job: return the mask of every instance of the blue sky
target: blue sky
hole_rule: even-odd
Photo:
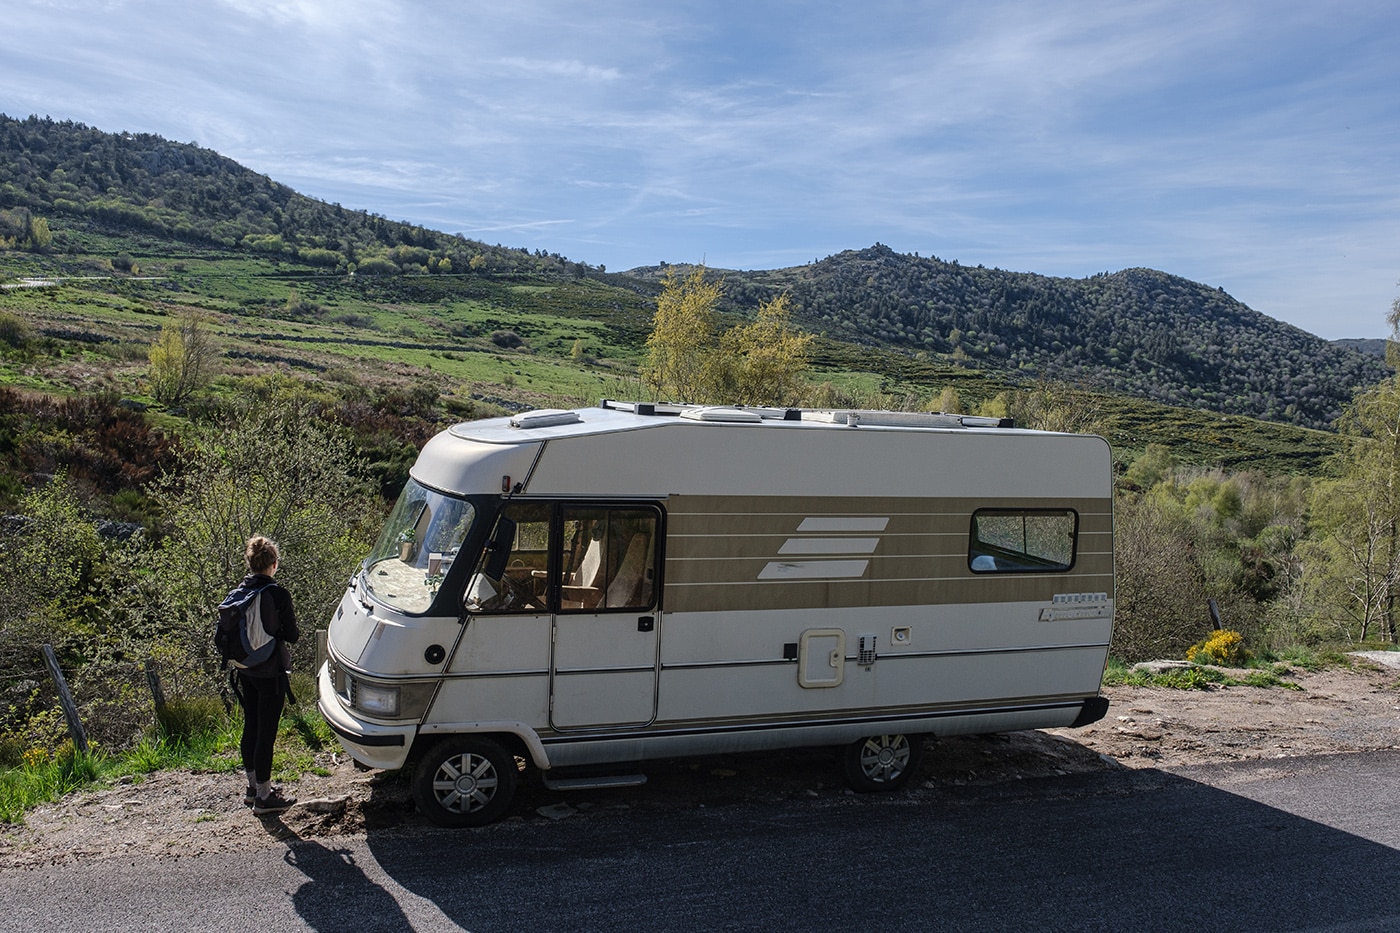
[[[310,196],[494,243],[547,250],[617,271],[663,261],[749,269],[795,265],[880,241],[901,252],[1074,278],[1136,265],[1155,268],[1222,288],[1255,309],[1328,338],[1382,335],[1400,275],[1400,11],[1394,0],[1135,2],[975,0],[971,2],[750,2],[311,0],[7,0],[0,32],[0,112],[77,120],[107,131],[149,132],[214,149]]]

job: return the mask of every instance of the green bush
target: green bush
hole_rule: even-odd
[[[211,696],[173,698],[161,709],[157,711],[158,729],[162,739],[187,742],[199,736],[220,730],[228,724],[228,717],[220,700]]]

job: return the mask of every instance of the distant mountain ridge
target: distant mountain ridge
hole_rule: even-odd
[[[979,368],[1010,370],[1029,378],[1045,377],[1180,405],[1323,428],[1331,425],[1358,387],[1379,382],[1389,371],[1376,355],[1336,344],[1252,310],[1220,290],[1155,270],[1136,268],[1074,280],[967,265],[900,253],[878,243],[867,249],[846,251],[808,265],[769,271],[715,271],[724,277],[726,291],[742,308],[786,289],[793,296],[794,318],[807,328],[855,342],[896,346],[911,352],[944,355]],[[662,271],[649,266],[628,273],[653,279]]]
[[[845,251],[805,266],[763,271],[713,271],[724,276],[727,307],[743,314],[782,290],[792,293],[795,320],[810,330],[861,344],[888,347],[961,366],[1012,373],[1028,380],[1051,378],[1168,403],[1322,428],[1329,426],[1358,388],[1384,379],[1389,370],[1372,349],[1332,343],[1254,311],[1221,291],[1152,269],[1130,269],[1078,279],[1056,278],[901,254],[879,243],[866,249]],[[523,276],[557,280],[585,276],[651,295],[665,270],[654,266],[616,274],[551,253],[489,245],[308,198],[213,151],[147,134],[109,134],[79,124],[32,117],[20,121],[0,114],[0,242],[22,242],[32,215],[251,252],[315,274]]]
[[[1344,338],[1331,341],[1334,345],[1384,359],[1385,357],[1387,340],[1383,338]]]

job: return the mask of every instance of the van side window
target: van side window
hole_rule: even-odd
[[[559,603],[560,611],[640,610],[650,608],[654,598],[657,513],[650,509],[620,508],[564,508],[562,522]]]
[[[553,509],[550,503],[511,503],[503,515],[515,523],[514,536],[504,573],[498,581],[485,576],[486,555],[468,586],[465,603],[468,610],[486,612],[545,612],[547,605],[550,531]]]
[[[1070,509],[981,509],[972,515],[969,554],[969,568],[976,573],[1064,572],[1073,566],[1076,551],[1077,513]]]
[[[595,612],[613,610],[648,610],[655,603],[660,512],[651,508],[559,505],[547,502],[511,502],[503,515],[516,524],[503,575],[495,580],[486,576],[486,555],[469,585],[464,602],[468,611],[494,613]]]

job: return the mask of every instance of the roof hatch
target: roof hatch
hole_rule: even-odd
[[[578,423],[583,421],[578,411],[554,409],[541,409],[521,413],[511,418],[509,423],[512,427],[522,429],[531,429]]]
[[[740,422],[755,423],[763,420],[762,415],[756,411],[736,408],[720,407],[703,407],[688,409],[682,412],[680,417],[691,420],[710,422]]]

